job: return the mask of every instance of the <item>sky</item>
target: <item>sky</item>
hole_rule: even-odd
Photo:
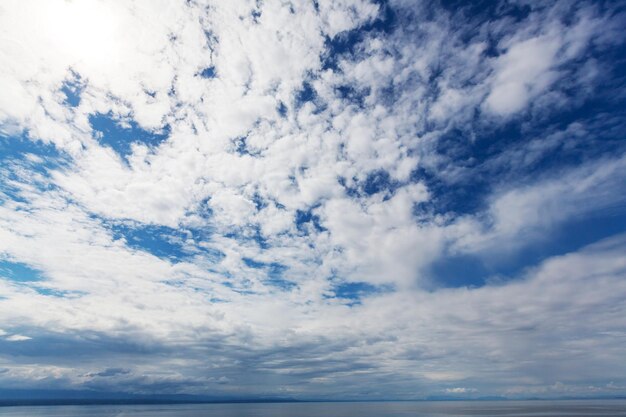
[[[476,398],[493,396],[521,398],[626,396],[626,37],[626,2],[616,1],[218,0],[7,0],[0,3],[0,390],[120,393],[139,395],[185,394],[226,398],[365,399]]]

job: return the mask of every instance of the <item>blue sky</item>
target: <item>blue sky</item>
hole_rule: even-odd
[[[29,392],[89,391],[119,395],[187,394],[229,398],[286,397],[302,399],[414,399],[431,398],[626,396],[626,144],[625,2],[510,1],[482,2],[392,0],[292,1],[13,1],[0,5],[0,257],[0,388]]]

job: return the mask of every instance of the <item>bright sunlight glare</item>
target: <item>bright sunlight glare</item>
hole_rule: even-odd
[[[79,1],[63,1],[59,2],[53,1],[45,2],[45,6],[41,9],[43,29],[52,45],[59,53],[66,54],[75,63],[80,63],[88,65],[101,65],[105,63],[115,61],[119,35],[117,29],[118,25],[117,18],[107,3],[97,0],[83,0]]]

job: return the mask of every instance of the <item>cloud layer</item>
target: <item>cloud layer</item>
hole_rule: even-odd
[[[0,6],[0,240],[0,386],[28,389],[83,389],[136,393],[184,393],[241,397],[278,395],[299,398],[398,398],[507,396],[511,397],[625,395],[624,340],[626,333],[626,222],[624,128],[623,30],[626,17],[618,4],[551,2],[502,2],[481,8],[448,2],[339,0],[330,2],[220,1],[33,1],[7,1]]]

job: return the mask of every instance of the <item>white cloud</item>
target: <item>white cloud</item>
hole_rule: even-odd
[[[496,114],[505,115],[517,112],[526,106],[528,101],[548,88],[558,76],[558,72],[552,69],[555,64],[555,59],[560,43],[558,38],[542,36],[513,44],[502,57],[498,59],[494,86],[486,100],[487,107]]]
[[[15,334],[7,337],[4,339],[10,342],[19,342],[28,340],[32,339],[31,337],[23,335]]]
[[[445,392],[447,393],[458,394],[463,394],[475,392],[478,390],[471,388],[460,387],[456,387],[454,388],[446,388]]]
[[[520,111],[536,98],[547,93],[555,82],[564,76],[569,69],[565,66],[572,65],[577,66],[573,61],[580,56],[595,37],[600,36],[602,20],[593,16],[593,9],[581,9],[576,16],[576,23],[565,29],[560,21],[561,15],[554,16],[549,24],[542,22],[538,26],[542,28],[541,32],[535,35],[528,36],[528,29],[521,31],[521,36],[514,36],[501,42],[499,46],[504,53],[495,59],[491,90],[485,101],[485,109],[500,116],[508,116]],[[609,22],[607,26],[611,27],[613,23]]]
[[[550,237],[551,231],[573,219],[593,216],[624,204],[624,197],[618,192],[624,180],[623,174],[626,161],[623,157],[619,159],[609,159],[589,164],[564,172],[560,172],[558,176],[529,184],[507,189],[503,192],[494,194],[486,218],[481,222],[473,218],[460,219],[456,226],[459,239],[455,244],[460,251],[484,251],[500,255],[513,252],[521,247]]]

